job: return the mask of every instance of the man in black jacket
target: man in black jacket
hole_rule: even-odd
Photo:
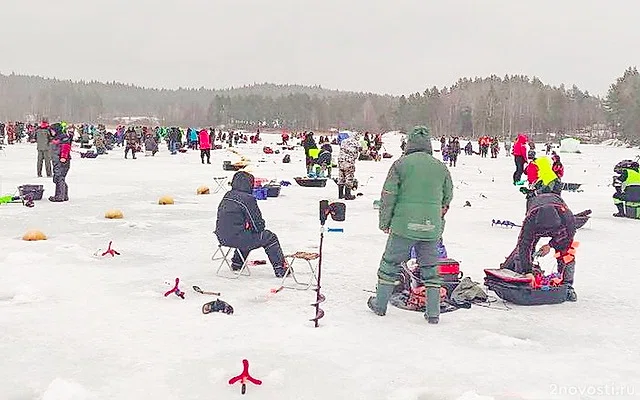
[[[544,193],[527,198],[527,212],[518,240],[517,246],[501,267],[523,274],[533,273],[533,255],[538,241],[543,237],[548,237],[552,239],[538,251],[538,255],[545,256],[550,252],[551,248],[555,249],[559,274],[563,275],[563,280],[568,286],[567,301],[577,301],[577,296],[573,287],[575,264],[575,247],[574,236],[576,232],[576,219],[574,215],[559,195],[555,193]]]
[[[235,174],[232,180],[232,189],[224,195],[218,207],[216,231],[215,232],[221,245],[236,248],[232,261],[232,268],[237,271],[242,267],[242,259],[246,259],[250,251],[259,248],[264,248],[267,255],[277,277],[283,277],[287,270],[285,259],[277,236],[272,232],[265,229],[265,223],[253,193],[254,177],[249,173],[241,171]]]

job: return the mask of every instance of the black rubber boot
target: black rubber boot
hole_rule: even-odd
[[[568,285],[567,292],[567,298],[566,300],[570,302],[576,302],[577,300],[577,295],[574,289],[571,285]]]
[[[338,184],[338,198],[340,199],[344,199],[344,193],[345,185],[343,184]]]
[[[620,204],[616,204],[617,210],[618,208],[618,213],[613,214],[614,217],[624,217],[626,216],[624,210],[624,204],[622,203],[618,203]]]
[[[429,324],[438,324],[439,320],[440,310],[440,287],[426,287],[426,304],[425,317]]]
[[[353,200],[357,197],[353,195],[351,193],[351,188],[350,188],[347,186],[345,186],[345,190],[344,197],[345,200]]]

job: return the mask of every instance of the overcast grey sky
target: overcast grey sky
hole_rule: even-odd
[[[514,74],[534,75],[551,84],[575,84],[595,94],[605,94],[609,86],[627,66],[640,64],[640,1],[633,0],[233,0],[2,0],[0,27],[0,71],[74,79],[114,80],[154,87],[228,87],[258,82],[319,84],[323,87],[397,94],[422,91],[427,87],[449,85],[460,77]]]

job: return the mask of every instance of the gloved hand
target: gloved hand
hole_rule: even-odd
[[[537,253],[539,257],[543,257],[549,254],[551,248],[549,244],[545,244],[547,245],[544,245],[539,249]]]
[[[532,190],[526,187],[523,187],[519,188],[519,190],[521,193],[526,195],[532,192]]]

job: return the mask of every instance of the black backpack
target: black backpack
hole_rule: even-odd
[[[289,154],[286,154],[283,158],[282,162],[285,163],[289,163],[291,162],[291,158]]]

